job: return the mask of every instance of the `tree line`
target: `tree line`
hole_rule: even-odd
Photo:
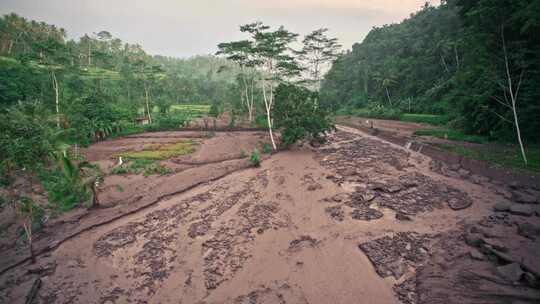
[[[426,5],[401,23],[386,25],[374,28],[361,43],[355,44],[352,49],[337,59],[322,83],[321,99],[329,107],[335,110],[346,108],[382,107],[413,113],[426,113],[447,115],[453,127],[462,129],[468,133],[483,135],[500,140],[515,140],[519,142],[538,142],[540,138],[537,134],[540,129],[540,86],[540,39],[537,34],[540,30],[540,2],[523,0],[445,0],[438,6]]]
[[[201,56],[185,59],[151,56],[138,44],[124,43],[106,30],[86,35],[77,40],[66,39],[66,31],[53,25],[26,19],[13,13],[0,17],[0,94],[1,112],[6,113],[9,107],[19,104],[40,104],[54,122],[57,128],[70,129],[75,140],[88,142],[94,136],[116,127],[118,123],[131,121],[138,116],[145,116],[152,122],[154,109],[158,108],[164,120],[172,104],[176,103],[207,104],[220,101],[234,85],[237,72],[236,65],[226,60],[212,56]]]

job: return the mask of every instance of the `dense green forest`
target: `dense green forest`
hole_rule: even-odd
[[[435,7],[427,4],[403,22],[374,28],[361,43],[355,44],[352,49],[338,58],[324,80],[321,93],[324,104],[341,113],[352,114],[359,109],[368,109],[383,116],[396,117],[403,113],[443,114],[451,126],[471,134],[483,135],[495,140],[513,141],[517,139],[516,124],[520,129],[521,136],[526,143],[538,142],[540,127],[540,43],[540,1],[480,0],[448,0]]]
[[[9,14],[0,18],[0,101],[3,105],[0,112],[16,111],[19,104],[22,108],[39,107],[40,119],[55,120],[57,125],[69,130],[68,137],[80,143],[89,142],[96,134],[109,133],[120,124],[132,122],[135,117],[142,116],[163,121],[170,120],[170,105],[182,103],[197,104],[210,104],[222,101],[234,87],[236,80],[237,66],[227,60],[213,56],[199,56],[187,59],[180,59],[148,55],[140,45],[124,43],[106,31],[84,36],[77,40],[67,40],[65,30],[42,22],[30,21],[15,14]],[[156,107],[159,111],[156,117],[152,115]]]

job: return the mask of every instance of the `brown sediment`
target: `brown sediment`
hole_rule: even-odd
[[[16,303],[38,276],[43,282],[35,298],[42,303],[356,303],[492,303],[518,300],[533,304],[538,298],[537,267],[532,258],[538,253],[539,225],[536,204],[528,204],[533,213],[529,215],[527,208],[509,208],[521,202],[534,201],[517,189],[501,190],[487,181],[481,184],[443,175],[433,170],[429,157],[358,131],[348,129],[331,134],[327,143],[317,148],[296,148],[276,154],[263,161],[261,167],[233,172],[180,192],[179,173],[194,179],[196,175],[187,170],[168,176],[156,176],[146,182],[148,188],[139,189],[140,201],[148,200],[155,192],[169,192],[157,203],[74,236],[38,259],[38,265],[22,265],[3,274],[0,279],[0,302]],[[219,165],[223,169],[232,162],[248,160],[233,160],[199,167],[202,172]],[[505,212],[493,212],[494,205],[503,201],[509,205],[499,206]],[[517,281],[510,282],[517,269],[523,269]],[[204,152],[221,158],[213,152],[219,144]],[[99,211],[115,213],[115,207]],[[227,142],[227,133],[223,133],[222,143]],[[250,137],[252,143],[257,143],[259,137]],[[127,197],[137,197],[128,192]]]

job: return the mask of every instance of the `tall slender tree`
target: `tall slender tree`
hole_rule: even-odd
[[[338,42],[337,38],[330,38],[327,36],[328,28],[320,28],[306,35],[303,40],[303,47],[297,54],[305,69],[307,76],[305,80],[313,91],[319,92],[321,87],[321,82],[328,65],[338,57],[341,46]]]
[[[287,31],[284,27],[280,27],[276,30],[272,30],[261,22],[250,23],[240,27],[241,32],[248,33],[251,35],[253,46],[254,61],[261,72],[261,85],[269,133],[274,151],[277,147],[273,132],[273,121],[274,91],[278,84],[294,77],[300,75],[301,69],[295,58],[292,55],[290,44],[296,40],[298,35]]]

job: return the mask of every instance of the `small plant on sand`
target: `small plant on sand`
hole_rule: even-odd
[[[260,165],[260,155],[258,150],[256,149],[251,153],[250,160],[251,164],[255,167],[259,167]]]
[[[269,154],[271,151],[271,145],[268,143],[263,143],[262,146],[262,152],[265,154]]]
[[[41,223],[43,214],[43,210],[32,200],[23,196],[17,203],[16,207],[17,215],[24,230],[25,235],[27,240],[32,263],[35,263],[36,261],[35,255],[33,249],[33,230],[38,227]]]
[[[246,156],[246,154],[244,150],[241,150],[240,153],[240,158],[245,158]]]

